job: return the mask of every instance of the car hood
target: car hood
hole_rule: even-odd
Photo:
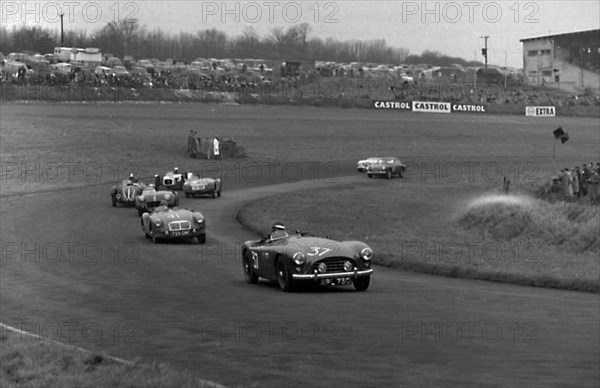
[[[193,221],[193,214],[202,214],[198,212],[195,213],[191,211],[183,209],[179,209],[175,210],[171,209],[167,211],[154,212],[150,214],[150,219],[160,219],[162,222],[167,223],[175,221]]]
[[[159,201],[163,199],[169,194],[170,198],[174,198],[176,196],[170,191],[156,191],[152,192],[143,193],[140,195],[143,195],[146,201]]]
[[[313,261],[321,260],[330,257],[335,257],[358,258],[362,249],[369,247],[365,244],[358,241],[338,241],[320,237],[293,235],[287,238],[282,248],[284,254],[290,256],[299,251],[303,252],[308,260]]]

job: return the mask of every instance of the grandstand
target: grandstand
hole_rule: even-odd
[[[523,77],[530,84],[555,88],[574,93],[580,94],[587,89],[594,93],[600,93],[600,29],[551,35],[521,39],[523,46]]]

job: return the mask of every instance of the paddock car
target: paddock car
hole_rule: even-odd
[[[336,286],[353,285],[356,290],[365,291],[369,286],[372,272],[371,263],[373,252],[366,244],[356,241],[346,241],[342,242],[297,232],[291,236],[284,232],[280,235],[270,235],[263,240],[255,241],[247,241],[244,245],[242,252],[243,271],[247,282],[253,284],[258,282],[260,277],[277,282],[282,291],[292,291],[299,282],[310,282],[326,286]]]
[[[135,205],[139,215],[142,216],[143,213],[152,211],[153,210],[164,202],[169,207],[175,207],[179,205],[178,193],[168,190],[156,190],[153,184],[152,184],[145,187],[139,195],[135,197]]]
[[[163,176],[161,184],[168,189],[173,190],[181,190],[183,185],[185,181],[185,174],[180,172],[176,169],[173,171],[168,172]]]
[[[188,175],[188,177],[184,183],[182,188],[187,198],[194,196],[205,195],[210,195],[213,199],[217,196],[221,196],[221,179],[201,178],[195,175]]]
[[[119,204],[123,204],[129,206],[133,206],[135,203],[135,198],[142,192],[145,187],[146,186],[142,183],[131,180],[123,180],[120,185],[113,186],[111,189],[111,196],[112,206],[115,207]]]
[[[366,172],[368,177],[370,178],[374,176],[384,176],[389,179],[390,179],[394,176],[402,177],[406,169],[406,166],[400,162],[399,158],[389,157],[381,158],[367,167]]]
[[[368,166],[376,162],[382,158],[378,157],[371,157],[364,160],[359,160],[357,164],[357,168],[358,172],[364,172],[366,171]]]
[[[172,208],[165,206],[159,206],[151,212],[142,213],[141,224],[146,237],[152,239],[154,243],[164,240],[190,239],[197,238],[200,244],[204,244],[206,240],[205,229],[205,220],[203,215],[199,212],[191,211],[186,209]]]

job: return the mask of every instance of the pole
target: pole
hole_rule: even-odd
[[[553,149],[553,153],[552,164],[553,162],[552,174],[554,174],[556,170],[555,167],[555,162],[556,146],[556,142],[555,140]]]
[[[64,37],[63,20],[64,14],[62,14],[60,15],[61,23],[61,47],[64,47]]]
[[[487,43],[489,36],[484,36],[485,46],[484,52],[485,64],[485,69],[489,68],[488,67],[488,47]]]

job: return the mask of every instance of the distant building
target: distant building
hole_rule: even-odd
[[[550,35],[521,39],[523,46],[523,75],[526,82],[533,85],[550,87],[577,93],[582,92],[588,88],[595,92],[600,92],[600,29],[585,31]]]

